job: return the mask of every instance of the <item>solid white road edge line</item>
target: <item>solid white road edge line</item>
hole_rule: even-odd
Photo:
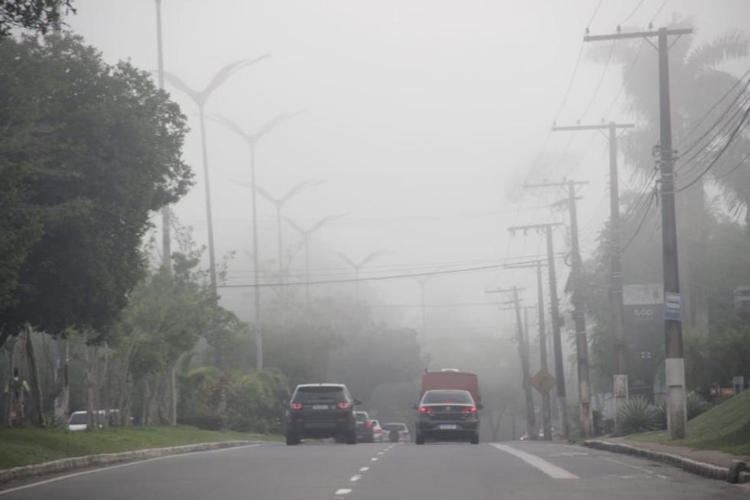
[[[0,490],[0,496],[17,491],[32,488],[59,481],[76,477],[114,469],[132,466],[160,460],[197,454],[202,453],[214,453],[260,446],[260,444],[250,444],[250,445],[226,448],[215,450],[209,450],[162,456],[115,465],[98,468],[94,469],[65,475],[37,482],[8,489]]]
[[[550,477],[556,479],[579,479],[579,477],[539,457],[503,444],[490,444],[500,450],[512,455],[520,459],[541,471]]]

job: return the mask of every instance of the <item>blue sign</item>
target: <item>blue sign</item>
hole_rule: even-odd
[[[664,319],[667,320],[681,321],[681,297],[679,293],[672,293],[668,292],[665,294],[664,309]]]

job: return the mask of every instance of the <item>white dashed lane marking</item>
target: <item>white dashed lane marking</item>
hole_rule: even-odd
[[[376,457],[374,457],[370,459],[373,463],[374,462],[378,461],[378,458]]]
[[[359,473],[366,472],[369,470],[369,467],[363,467],[359,469]]]
[[[353,490],[349,489],[345,489],[341,488],[343,489],[338,489],[335,493],[335,495],[340,496],[349,494]]]

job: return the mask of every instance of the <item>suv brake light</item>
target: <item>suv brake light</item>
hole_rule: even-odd
[[[473,407],[467,407],[462,410],[462,413],[465,413],[476,414],[477,410],[476,407],[472,406]]]
[[[373,427],[372,421],[368,421],[366,424],[366,428],[369,429]]]
[[[344,410],[350,408],[351,404],[348,402],[341,402],[337,405],[339,409]]]
[[[300,403],[292,403],[291,405],[291,409],[294,410],[301,410],[303,407],[304,406]]]
[[[423,414],[434,414],[435,412],[434,408],[425,406],[421,406],[419,409],[420,413]]]

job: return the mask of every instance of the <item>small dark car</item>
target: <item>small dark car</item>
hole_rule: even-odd
[[[479,422],[477,410],[482,408],[481,404],[476,404],[468,391],[462,390],[431,390],[425,392],[418,409],[415,441],[416,445],[423,445],[426,439],[446,441],[468,440],[473,444],[479,444]]]
[[[355,405],[362,403],[352,397],[344,384],[322,384],[304,384],[297,386],[289,403],[286,418],[286,445],[298,445],[303,438],[335,438],[337,442],[345,442],[349,444],[357,444],[357,433],[354,412]]]
[[[375,439],[373,422],[365,411],[355,411],[356,426],[357,440],[361,442],[373,443]]]

